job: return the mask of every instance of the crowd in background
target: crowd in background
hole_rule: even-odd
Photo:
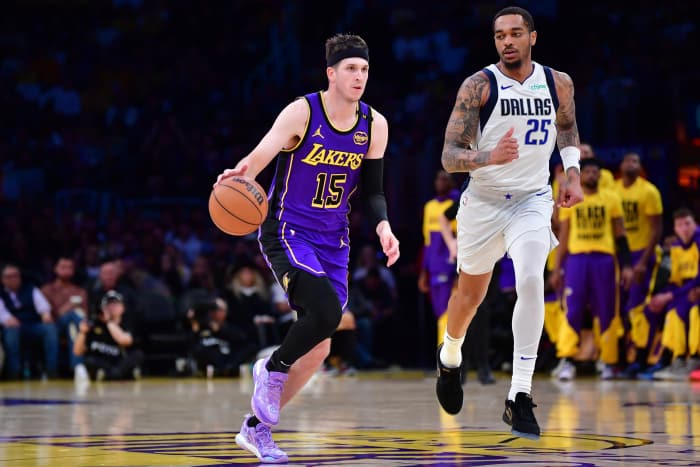
[[[163,325],[170,334],[193,330],[189,296],[225,299],[227,322],[234,324],[241,313],[233,298],[256,287],[265,304],[249,316],[270,315],[279,321],[281,301],[253,238],[233,238],[218,231],[208,219],[205,202],[215,175],[251,150],[279,110],[296,95],[325,87],[323,40],[340,30],[362,34],[370,46],[372,72],[364,99],[387,116],[390,126],[386,186],[391,221],[402,244],[402,260],[391,272],[382,267],[374,235],[356,202],[351,220],[352,282],[356,291],[357,324],[357,342],[368,354],[356,353],[355,365],[371,367],[394,363],[411,366],[432,362],[432,326],[429,307],[415,286],[419,268],[421,209],[431,194],[432,175],[438,169],[444,129],[459,84],[469,74],[497,59],[490,34],[490,18],[499,7],[483,0],[464,4],[358,0],[325,6],[322,24],[298,2],[251,1],[221,2],[116,0],[101,2],[28,2],[4,6],[0,25],[0,102],[5,110],[0,120],[0,262],[17,265],[25,283],[39,287],[54,280],[57,261],[62,257],[75,261],[75,283],[87,290],[86,318],[100,306],[105,263],[113,266],[117,289],[124,289],[125,310],[138,346],[173,344],[167,338],[148,340]],[[682,194],[672,184],[679,107],[696,92],[687,60],[698,33],[687,2],[639,2],[633,14],[615,5],[593,6],[552,0],[521,3],[533,13],[540,36],[533,58],[567,72],[575,79],[578,125],[583,138],[594,142],[610,168],[618,164],[622,146],[638,147],[650,177],[664,193],[666,228]],[[235,292],[234,277],[251,267],[257,282]],[[256,350],[280,338],[280,331],[261,336],[256,332]],[[163,307],[171,325],[146,315]],[[146,352],[144,367],[160,368],[153,356]],[[659,90],[659,83],[669,83],[676,93]],[[264,187],[269,184],[270,170],[259,176]],[[58,334],[58,345],[67,350],[66,338]],[[571,17],[581,26],[572,34]],[[652,101],[658,111],[645,112]]]

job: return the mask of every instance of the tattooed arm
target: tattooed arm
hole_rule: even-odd
[[[566,73],[553,71],[557,95],[559,99],[559,106],[556,114],[557,142],[558,149],[562,149],[569,146],[577,147],[579,144],[579,134],[576,121],[575,110],[573,81]]]
[[[574,87],[573,82],[567,74],[562,72],[553,71],[556,90],[559,101],[559,106],[556,114],[557,144],[560,150],[571,146],[576,148],[579,144],[579,135],[576,121],[574,97]],[[568,207],[572,206],[583,200],[583,195],[580,183],[580,175],[578,167],[569,167],[566,172],[567,180],[561,185],[559,194],[558,205]]]
[[[512,138],[513,128],[510,129],[492,150],[479,150],[475,149],[480,110],[489,97],[489,80],[485,73],[480,71],[466,79],[459,89],[455,104],[447,125],[442,156],[442,165],[447,172],[468,172],[487,165],[508,163],[518,157],[517,148],[517,140]]]

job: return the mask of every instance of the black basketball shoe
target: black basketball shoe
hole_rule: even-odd
[[[437,350],[437,375],[436,392],[439,403],[446,412],[452,415],[456,414],[461,410],[463,403],[463,391],[461,383],[461,376],[462,366],[455,368],[446,367],[441,363],[440,358],[441,344]]]
[[[540,429],[532,409],[537,406],[532,400],[531,396],[523,392],[516,393],[515,402],[508,400],[505,401],[505,410],[502,418],[504,422],[512,427],[511,432],[517,436],[535,440],[540,439]]]

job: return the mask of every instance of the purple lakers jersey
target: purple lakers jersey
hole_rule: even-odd
[[[371,107],[360,101],[355,124],[350,129],[339,129],[334,126],[327,115],[321,92],[316,92],[303,97],[309,105],[310,113],[304,134],[296,147],[279,152],[276,170],[268,197],[270,206],[269,216],[281,222],[296,226],[308,226],[319,232],[328,232],[348,229],[349,198],[357,188],[361,164],[370,145]]]

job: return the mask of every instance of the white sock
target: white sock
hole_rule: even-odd
[[[511,386],[508,395],[508,399],[515,402],[515,397],[518,392],[523,392],[531,395],[532,381],[537,356],[516,354],[513,360],[513,368]]]
[[[440,360],[445,367],[456,368],[460,366],[462,362],[462,355],[461,348],[466,336],[459,338],[453,338],[445,331],[443,339],[443,345],[440,354]]]

